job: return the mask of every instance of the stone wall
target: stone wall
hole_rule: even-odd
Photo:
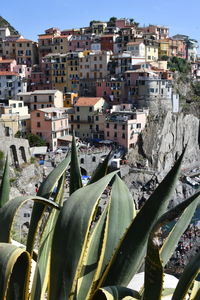
[[[19,138],[7,137],[0,137],[0,151],[4,152],[5,156],[8,152],[8,155],[10,163],[11,164],[15,167],[17,167],[24,163],[29,162],[31,157],[30,152],[28,140]]]
[[[83,153],[79,153],[79,159],[80,167],[86,171],[87,173],[90,177],[95,170],[104,157],[105,156],[109,153],[110,149],[107,147],[101,149],[97,150],[94,151],[90,150]]]

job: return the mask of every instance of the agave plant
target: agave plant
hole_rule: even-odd
[[[173,300],[181,300],[188,296],[190,300],[200,299],[200,285],[195,279],[199,273],[200,263],[200,254],[193,258],[184,271],[175,290],[163,290],[164,268],[174,251],[178,241],[190,222],[198,203],[200,195],[199,191],[194,195],[169,211],[166,211],[179,174],[184,153],[179,158],[172,169],[163,180],[138,213],[135,208],[133,199],[127,187],[117,174],[117,171],[107,174],[109,155],[96,171],[87,185],[83,187],[75,142],[73,137],[71,152],[49,175],[40,186],[37,196],[29,197],[20,197],[9,200],[8,158],[6,162],[0,192],[0,275],[0,299],[17,300],[41,300],[45,299],[54,300],[72,300],[125,299],[158,300],[169,294]],[[14,216],[23,203],[31,199],[34,203],[26,246],[22,249],[11,244],[11,232]],[[132,278],[138,271],[143,263],[145,263],[145,279],[143,288],[138,292],[127,287]],[[157,241],[158,232],[163,225],[175,219],[179,219],[161,246]],[[41,236],[37,253],[34,249],[35,240],[41,220],[48,206],[49,208],[49,215]],[[101,196],[108,185],[112,185],[111,192],[101,216],[97,219],[96,217]],[[63,203],[66,170],[70,167],[70,198]],[[30,285],[30,274],[33,270],[32,266],[35,259],[34,275]],[[56,195],[51,194],[56,186]]]

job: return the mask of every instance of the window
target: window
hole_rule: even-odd
[[[80,116],[78,115],[77,117],[77,121],[80,121]]]
[[[92,112],[92,107],[89,107],[89,112]]]
[[[141,123],[138,123],[137,126],[137,128],[141,128]]]
[[[78,123],[77,128],[78,129],[80,129],[80,125]]]
[[[109,123],[107,123],[106,126],[106,128],[109,128]]]
[[[22,103],[19,103],[18,107],[22,107]]]
[[[114,129],[117,129],[117,124],[114,124]]]
[[[34,102],[37,102],[37,96],[34,96]]]
[[[38,111],[36,114],[37,117],[40,117],[40,113]]]
[[[96,157],[94,155],[92,158],[93,163],[94,162],[96,162]]]
[[[117,132],[115,132],[114,135],[114,137],[117,137]]]
[[[77,108],[77,112],[81,111],[80,110],[78,106]]]
[[[42,126],[41,125],[40,122],[37,122],[37,126],[38,128]]]
[[[99,119],[98,115],[97,117],[96,115],[96,121],[100,120]]]
[[[122,133],[122,138],[125,139],[125,133]]]
[[[107,132],[107,137],[109,137],[109,132]]]

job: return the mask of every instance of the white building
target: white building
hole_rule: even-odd
[[[26,92],[27,90],[27,82],[23,80],[21,76],[18,73],[14,72],[1,71],[0,74],[0,99],[4,100],[14,98],[14,99],[17,98],[17,94],[21,92]]]
[[[145,57],[145,47],[144,43],[138,42],[131,42],[127,43],[127,51],[130,51],[133,56],[139,57],[143,58],[141,57]]]

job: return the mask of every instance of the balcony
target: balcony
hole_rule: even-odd
[[[51,120],[52,121],[60,120],[64,119],[68,119],[68,115],[66,113],[65,115],[59,116],[46,116],[45,115],[44,120],[49,121]]]
[[[69,123],[82,124],[94,124],[94,120],[80,120],[74,119],[76,120],[69,120]]]

